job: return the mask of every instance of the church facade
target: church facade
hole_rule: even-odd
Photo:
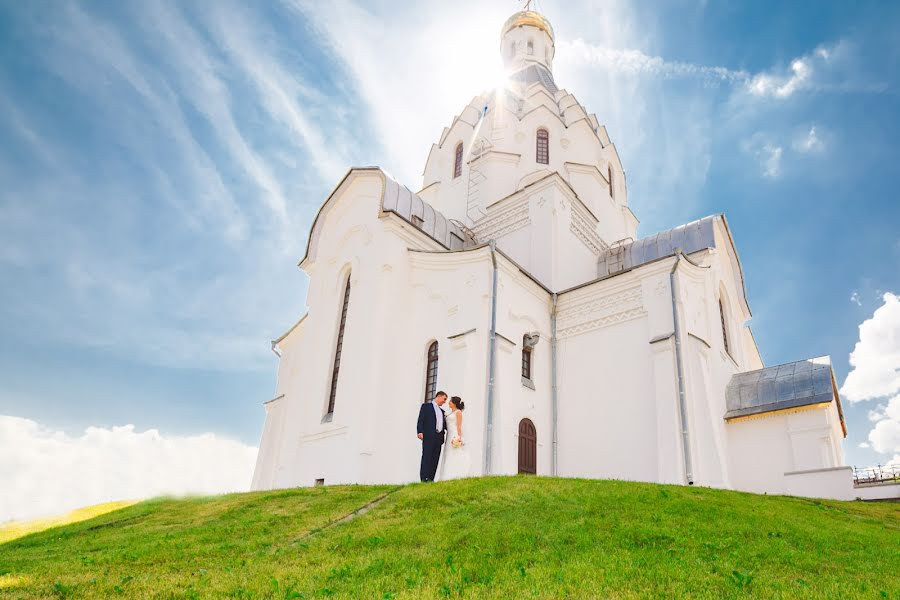
[[[638,220],[629,207],[625,173],[605,127],[553,79],[554,31],[538,12],[514,13],[501,30],[501,54],[510,75],[506,85],[474,98],[441,134],[427,157],[422,188],[415,194],[377,167],[351,168],[323,204],[313,224],[301,267],[309,276],[308,313],[272,344],[280,359],[276,397],[265,404],[266,419],[252,485],[254,489],[346,483],[399,483],[417,480],[421,446],[414,429],[419,406],[441,389],[466,400],[464,438],[472,457],[471,475],[531,473],[569,477],[611,478],[835,498],[857,497],[840,445],[847,432],[832,368],[826,356],[766,368],[750,330],[744,275],[726,217],[716,214],[643,239],[637,236]]]

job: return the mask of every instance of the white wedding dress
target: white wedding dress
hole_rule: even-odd
[[[463,445],[457,448],[453,447],[452,440],[459,436],[456,421],[456,410],[447,414],[446,422],[447,424],[447,435],[442,454],[443,456],[440,476],[439,480],[447,480],[468,477],[470,473],[470,454],[467,445]]]

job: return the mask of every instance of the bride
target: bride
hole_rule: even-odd
[[[450,411],[447,416],[447,437],[440,479],[444,480],[461,478],[469,476],[470,461],[469,452],[464,442],[463,435],[463,417],[464,403],[460,397],[454,395],[449,401]]]

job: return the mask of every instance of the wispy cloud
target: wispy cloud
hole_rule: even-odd
[[[49,26],[57,46],[48,48],[48,67],[73,86],[93,96],[96,89],[110,88],[111,79],[124,82],[150,112],[156,124],[160,125],[168,138],[174,142],[174,150],[182,156],[183,173],[193,180],[192,194],[188,197],[172,193],[169,198],[173,205],[181,205],[185,211],[204,220],[225,220],[225,234],[232,238],[246,237],[246,222],[232,194],[224,182],[218,166],[195,137],[178,102],[179,95],[153,65],[140,61],[114,27],[91,15],[75,4],[65,4],[63,11],[64,19],[50,22]],[[125,125],[118,138],[136,156],[148,156],[147,138],[141,135],[143,129],[133,122]],[[157,171],[158,189],[165,190],[171,185],[166,175]],[[187,207],[191,202],[199,202],[199,210]],[[155,158],[148,157],[149,164],[156,164]]]
[[[708,66],[676,61],[669,61],[659,56],[651,56],[640,50],[603,47],[591,44],[579,38],[571,42],[562,40],[558,43],[559,53],[570,53],[567,59],[590,64],[610,72],[633,75],[643,75],[665,79],[676,78],[696,78],[711,82],[739,83],[749,80],[750,76],[745,70],[734,70],[719,66]]]
[[[777,179],[781,174],[781,162],[784,151],[783,147],[772,140],[766,135],[762,133],[756,133],[748,139],[743,142],[743,146],[744,150],[752,155],[757,159],[762,177],[770,179]]]
[[[793,144],[793,149],[800,153],[817,153],[822,152],[825,148],[825,143],[817,126],[813,125],[805,133],[795,137]]]
[[[172,71],[180,81],[179,90],[198,113],[202,114],[220,141],[223,148],[231,155],[232,163],[245,172],[263,193],[262,198],[275,217],[282,223],[287,219],[287,203],[279,182],[259,153],[252,148],[238,124],[233,112],[231,94],[226,84],[218,75],[220,67],[213,62],[208,46],[192,26],[188,24],[176,8],[164,3],[147,3],[145,16],[152,20],[153,31],[165,42],[161,45]]]
[[[786,100],[802,92],[858,93],[883,93],[889,89],[885,82],[872,79],[860,68],[861,60],[857,55],[857,48],[848,40],[840,40],[834,43],[819,46],[807,54],[792,59],[787,66],[775,67],[765,72],[755,74],[746,81],[745,89],[751,97]]]

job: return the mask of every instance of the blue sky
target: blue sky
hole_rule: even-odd
[[[276,362],[268,344],[305,311],[306,277],[296,268],[315,211],[349,165],[380,165],[417,190],[429,146],[462,107],[494,81],[499,68],[498,27],[519,5],[513,1],[408,3],[286,0],[253,4],[222,2],[21,2],[0,4],[0,412],[31,420],[50,430],[75,435],[87,428],[130,424],[180,437],[206,432],[257,445],[266,401],[274,390]],[[830,353],[841,385],[850,371],[848,357],[860,339],[859,325],[868,319],[890,353],[898,348],[900,321],[872,317],[889,292],[900,293],[900,101],[900,4],[891,3],[667,1],[545,2],[538,4],[557,30],[556,79],[605,123],[625,165],[631,205],[644,236],[717,211],[726,213],[743,262],[756,337],[767,365]],[[851,434],[844,445],[849,464],[883,462],[900,450],[861,448],[894,392],[891,385],[844,402]]]

